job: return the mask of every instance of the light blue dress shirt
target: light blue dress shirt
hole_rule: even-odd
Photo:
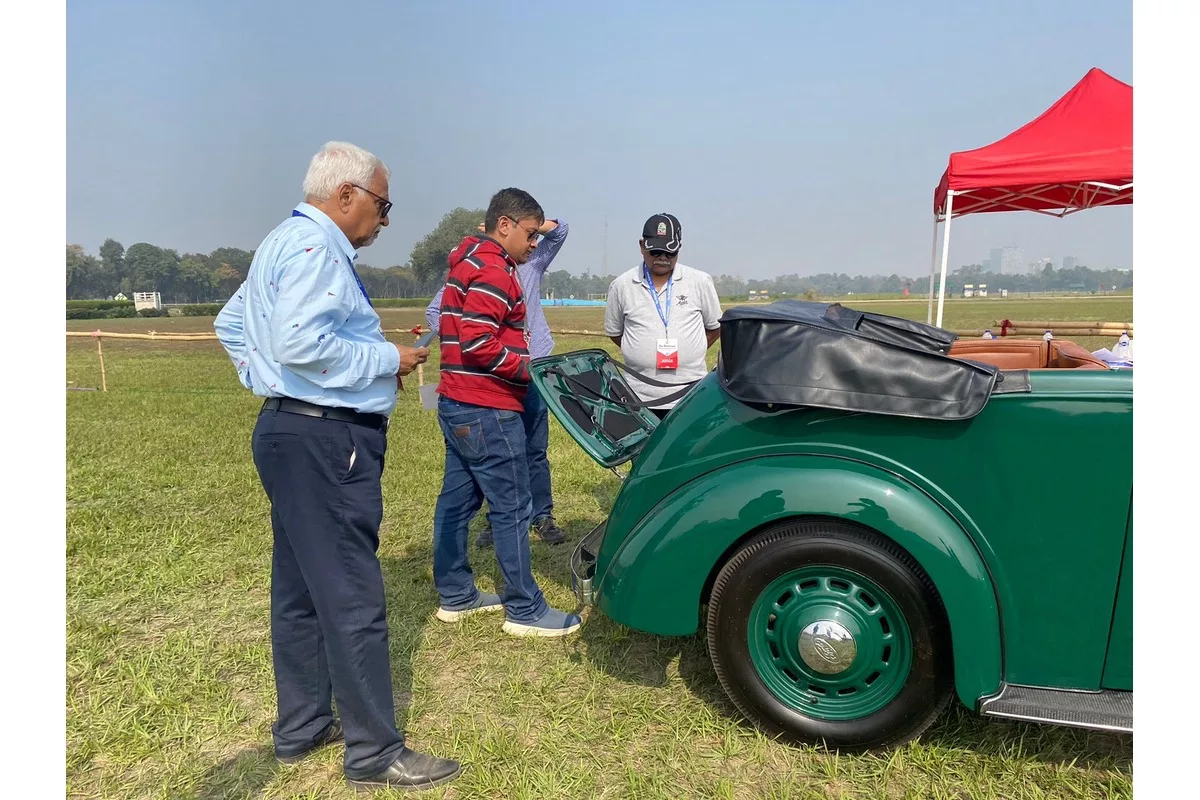
[[[399,350],[384,337],[379,319],[353,267],[357,254],[345,235],[323,211],[302,202],[294,214],[270,232],[256,251],[246,280],[220,312],[213,328],[237,370],[241,384],[263,398],[287,397],[324,406],[349,408],[366,413],[390,414],[395,407],[400,361]]]

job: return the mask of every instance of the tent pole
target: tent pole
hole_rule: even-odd
[[[944,306],[946,278],[948,263],[948,251],[950,236],[954,191],[948,189],[945,217],[945,225],[943,236],[940,283],[936,326],[940,328],[943,322],[943,310]]]
[[[932,324],[933,317],[934,280],[936,275],[937,255],[938,216],[935,210],[934,219],[933,240],[930,273],[929,278],[928,305],[927,314],[927,324]]]

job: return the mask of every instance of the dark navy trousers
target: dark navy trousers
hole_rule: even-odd
[[[351,777],[364,777],[384,769],[399,754],[405,739],[396,726],[390,667],[384,585],[377,553],[383,510],[381,484],[387,433],[364,425],[270,410],[259,415],[252,439],[253,458],[270,504],[274,540],[271,585],[271,634],[279,716],[272,730],[277,753],[297,752],[309,746],[332,720],[331,696],[336,699],[346,740],[345,771]]]

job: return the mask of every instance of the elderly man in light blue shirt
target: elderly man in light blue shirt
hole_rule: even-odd
[[[399,378],[427,359],[428,350],[392,345],[383,335],[379,319],[354,268],[358,250],[372,243],[389,220],[388,169],[377,157],[353,145],[331,141],[314,156],[304,183],[305,200],[263,240],[256,252],[246,280],[220,313],[214,327],[244,386],[265,399],[251,439],[254,462],[271,507],[273,550],[271,581],[271,635],[279,717],[272,728],[276,759],[289,764],[345,739],[345,776],[354,787],[428,788],[453,779],[462,770],[458,763],[409,750],[396,724],[390,664],[384,587],[377,552],[383,512],[381,482],[389,416],[395,407]],[[331,699],[336,697],[340,720],[333,717]]]
[[[390,415],[395,406],[401,364],[399,350],[383,336],[379,320],[353,267],[358,254],[344,233],[323,212],[307,203],[301,203],[261,246],[254,263],[271,264],[273,268],[251,269],[247,279],[217,317],[214,327],[236,368],[241,384],[263,398],[291,398],[322,406],[354,409],[367,413]],[[289,273],[288,280],[279,280],[284,269]],[[257,342],[255,347],[247,347],[246,341]]]
[[[566,538],[554,519],[550,467],[548,461],[548,407],[532,386],[526,395],[523,419],[526,432],[526,448],[532,504],[532,527],[548,544],[561,544]],[[562,219],[547,219],[538,230],[542,238],[527,261],[517,267],[518,277],[526,298],[527,315],[525,325],[530,337],[529,350],[531,359],[551,355],[554,343],[540,300],[540,287],[544,276],[567,238],[570,226]],[[443,286],[426,309],[426,320],[431,330],[439,331]],[[489,523],[476,539],[477,547],[491,547],[493,542],[492,531]]]

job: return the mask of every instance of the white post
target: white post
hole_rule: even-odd
[[[942,327],[946,278],[948,263],[948,251],[950,236],[954,191],[948,189],[945,217],[945,225],[943,236],[940,283],[936,327]]]
[[[938,216],[935,210],[934,217],[933,242],[932,247],[931,266],[929,276],[928,306],[927,313],[927,324],[932,324],[933,317],[934,280],[936,275],[937,255]]]

